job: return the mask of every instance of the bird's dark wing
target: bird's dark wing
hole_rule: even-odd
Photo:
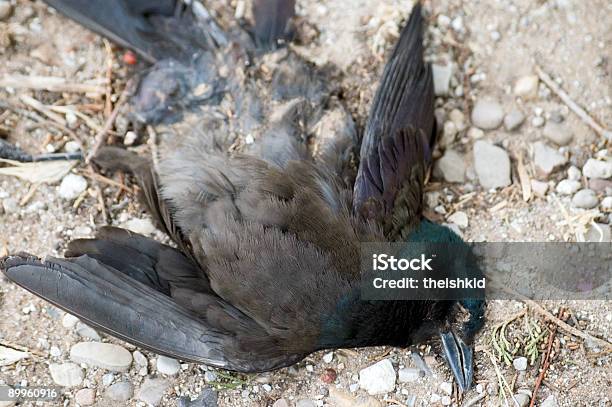
[[[414,222],[421,209],[423,178],[431,155],[434,129],[434,98],[431,68],[423,62],[422,14],[420,5],[416,5],[386,66],[370,112],[360,151],[360,166],[354,188],[354,211],[364,217],[377,219],[383,222],[387,236],[391,238],[403,237],[400,229]]]
[[[75,315],[96,328],[159,354],[185,360],[243,372],[264,371],[292,364],[302,358],[304,354],[288,354],[254,321],[206,289],[200,290],[207,281],[193,279],[199,272],[197,267],[177,251],[148,239],[131,235],[137,242],[130,247],[103,240],[96,240],[75,245],[93,253],[65,259],[50,258],[44,261],[25,255],[0,259],[0,268],[10,280],[38,296]],[[199,282],[188,287],[188,280]],[[154,281],[148,280],[149,276],[157,276]],[[120,248],[119,252],[108,251]],[[108,265],[107,261],[120,269]]]
[[[151,1],[139,0],[43,0],[48,4],[76,22],[122,46],[133,50],[151,63],[162,59],[171,58],[187,62],[196,50],[207,49],[224,40],[224,35],[203,7],[193,8],[185,6],[181,0],[157,0]],[[203,11],[203,15],[199,15],[196,11]]]

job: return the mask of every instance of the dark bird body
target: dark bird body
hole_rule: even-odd
[[[27,255],[4,258],[0,266],[11,280],[104,331],[160,354],[242,372],[264,371],[289,365],[320,349],[382,345],[410,346],[440,333],[454,373],[463,389],[471,384],[471,353],[466,345],[483,323],[482,301],[462,302],[471,314],[461,334],[449,331],[457,316],[458,301],[365,301],[360,298],[360,242],[417,240],[422,238],[443,241],[458,239],[451,231],[421,219],[422,188],[435,136],[432,75],[430,67],[423,63],[421,8],[417,4],[387,64],[369,116],[360,151],[354,123],[321,73],[287,48],[271,51],[276,40],[285,35],[291,1],[256,1],[255,17],[267,16],[266,22],[255,22],[252,42],[242,35],[215,34],[214,47],[207,41],[198,55],[166,59],[195,70],[201,62],[208,68],[197,77],[207,98],[177,111],[183,120],[155,120],[161,133],[176,146],[162,158],[157,168],[147,159],[114,147],[103,148],[94,161],[102,168],[132,173],[141,188],[143,201],[158,225],[175,242],[175,248],[118,228],[102,227],[96,239],[71,241],[65,259],[40,260]],[[158,69],[165,59],[145,41],[97,21],[96,16],[86,16],[84,24],[152,58]],[[168,113],[168,100],[141,90],[132,104],[137,111],[147,104]],[[78,0],[47,0],[72,18],[78,18]],[[251,144],[242,142],[248,134],[256,141]],[[278,11],[264,14],[258,6]],[[357,175],[352,171],[357,156]]]

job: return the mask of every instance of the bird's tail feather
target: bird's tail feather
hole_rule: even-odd
[[[257,44],[263,48],[275,48],[279,40],[289,40],[292,35],[290,24],[291,19],[295,13],[295,0],[253,0],[253,13],[255,22],[254,33]]]

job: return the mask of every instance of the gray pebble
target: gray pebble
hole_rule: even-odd
[[[485,141],[477,141],[474,145],[474,161],[475,171],[482,186],[487,189],[493,189],[507,186],[511,184],[510,174],[511,174],[510,160],[506,151],[499,147]]]
[[[51,346],[49,352],[52,357],[57,357],[61,356],[62,353],[60,349],[56,346]]]
[[[513,364],[514,368],[518,371],[525,371],[527,368],[528,361],[526,357],[518,357],[513,360]]]
[[[457,183],[463,183],[465,180],[465,175],[466,167],[465,160],[462,155],[453,150],[447,150],[441,158],[436,161],[434,168],[434,175],[439,178],[443,179],[448,182]]]
[[[131,383],[126,381],[122,381],[114,384],[109,387],[105,392],[105,397],[111,400],[116,401],[127,401],[132,398],[133,394],[133,387]]]
[[[423,371],[417,368],[413,367],[407,367],[399,370],[398,374],[399,378],[399,382],[403,383],[407,383],[416,382],[417,380],[425,375]]]
[[[273,407],[290,407],[290,406],[287,400],[282,398],[274,402]]]
[[[79,336],[97,341],[99,341],[101,338],[97,332],[92,328],[80,322],[78,322],[76,326],[76,332]]]
[[[12,6],[10,2],[5,0],[0,0],[0,21],[2,21],[6,20],[11,16],[12,12]]]
[[[519,407],[527,407],[530,401],[530,397],[527,395],[522,393],[518,393],[513,396],[516,401],[517,402]]]
[[[534,145],[534,160],[536,168],[541,175],[548,176],[555,170],[567,163],[567,159],[556,150],[541,142],[536,142]]]
[[[453,64],[443,65],[432,64],[432,69],[434,85],[434,91],[436,96],[444,96],[448,94],[450,85],[450,80],[452,76],[453,68]]]
[[[94,404],[95,402],[95,393],[96,393],[94,389],[85,388],[76,392],[75,396],[75,400],[78,405],[83,406],[90,406]]]
[[[539,79],[537,75],[527,75],[519,78],[515,84],[514,89],[514,94],[526,98],[533,98],[537,96],[538,87]]]
[[[585,176],[589,178],[606,179],[612,177],[612,162],[608,161],[602,161],[591,158],[589,158],[584,166],[582,171]]]
[[[158,356],[156,363],[156,367],[158,372],[171,376],[176,375],[180,370],[180,365],[178,361],[172,358],[164,356]]]
[[[562,123],[565,119],[561,112],[557,110],[555,110],[550,113],[550,121],[554,122],[555,123]]]
[[[582,177],[582,173],[581,170],[574,166],[572,166],[568,169],[567,173],[568,177],[566,177],[570,180],[576,181],[580,181]]]
[[[469,220],[465,212],[459,211],[457,211],[447,218],[448,221],[458,226],[459,228],[464,229],[468,227]]]
[[[531,187],[533,191],[537,196],[541,197],[545,197],[549,187],[548,183],[532,179],[531,182]]]
[[[75,316],[71,314],[67,313],[63,315],[62,322],[62,326],[69,329],[73,328],[79,321],[79,319]]]
[[[106,387],[112,384],[112,383],[114,379],[114,375],[111,373],[107,373],[102,376],[102,384]]]
[[[391,392],[395,389],[396,373],[390,360],[388,359],[384,359],[364,369],[360,370],[359,375],[359,381],[360,387],[366,391],[371,395],[385,394]]]
[[[132,362],[132,354],[124,348],[118,345],[108,343],[94,342],[80,342],[71,347],[70,354],[70,359],[74,362],[79,363],[83,363],[117,372],[124,372],[128,370]]]
[[[302,400],[298,400],[296,404],[296,407],[317,407],[317,405],[315,401],[308,399],[300,399]]]
[[[610,210],[612,209],[612,198],[611,196],[607,196],[609,197],[606,197],[602,200],[601,205],[603,209]]]
[[[607,196],[608,195],[612,195],[612,181],[595,178],[589,180],[588,184],[589,188],[599,193],[605,192]]]
[[[532,118],[532,125],[535,127],[541,127],[545,124],[545,120],[543,117],[539,116]]]
[[[552,122],[548,122],[544,128],[543,133],[544,137],[556,144],[560,146],[564,146],[569,144],[573,138],[573,134],[568,126],[566,126],[556,123]]]
[[[68,153],[75,153],[81,150],[80,144],[74,141],[68,141],[64,146],[64,151]]]
[[[217,375],[214,372],[210,371],[206,371],[204,375],[204,378],[205,382],[216,382],[218,378],[217,379]]]
[[[558,405],[558,404],[554,396],[555,395],[549,395],[541,404],[540,406],[543,407],[557,407]]]
[[[450,406],[452,402],[451,398],[448,396],[443,396],[440,401],[443,406]]]
[[[133,352],[133,358],[136,365],[140,367],[144,367],[148,366],[148,361],[144,355],[139,351],[137,350]]]
[[[59,364],[51,363],[49,366],[50,373],[53,380],[56,384],[61,386],[68,387],[72,387],[80,385],[84,377],[84,373],[81,367],[74,363],[69,363]]]
[[[571,195],[575,193],[581,188],[581,184],[579,181],[575,181],[567,179],[560,181],[558,185],[556,187],[556,191],[561,194],[564,195]]]
[[[453,388],[452,383],[448,382],[442,382],[439,387],[445,393],[450,396],[453,392]]]
[[[589,189],[582,189],[576,193],[572,199],[572,205],[578,208],[591,209],[597,206],[599,202],[595,193],[595,192]]]
[[[517,108],[513,108],[504,118],[504,125],[507,131],[512,131],[516,130],[521,126],[525,120],[525,116],[522,111]]]
[[[2,205],[5,213],[8,214],[17,213],[19,210],[19,205],[17,200],[11,197],[8,197],[2,201]]]
[[[479,99],[476,103],[472,112],[471,119],[474,125],[484,130],[492,130],[498,128],[501,124],[504,118],[504,113],[502,107],[497,101],[490,99]]]
[[[163,397],[164,393],[170,384],[167,380],[159,378],[154,379],[146,377],[138,392],[136,396],[137,399],[144,402],[149,404],[155,406],[159,405]]]
[[[178,407],[217,407],[217,403],[218,395],[216,391],[209,388],[205,388],[198,398],[192,401],[185,397],[181,397],[179,400]]]
[[[73,174],[68,174],[63,178],[58,190],[59,196],[64,199],[69,200],[74,200],[82,193],[86,190],[88,185],[87,180],[83,177],[79,175]]]

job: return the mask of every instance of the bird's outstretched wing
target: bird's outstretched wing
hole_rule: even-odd
[[[405,237],[401,229],[412,224],[420,214],[424,176],[431,154],[434,130],[434,95],[431,68],[424,63],[421,6],[417,4],[404,28],[390,58],[387,63],[370,112],[360,151],[360,166],[354,188],[353,210],[362,216],[383,222],[387,236],[391,238]]]

